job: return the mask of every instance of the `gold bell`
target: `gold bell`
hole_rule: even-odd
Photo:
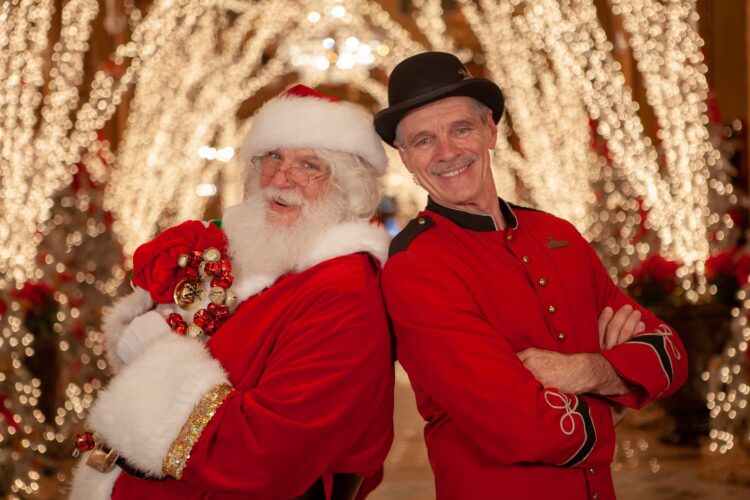
[[[199,268],[199,274],[201,278],[205,280],[209,277],[208,273],[205,271],[205,267],[208,262],[209,261],[204,260],[200,263]]]
[[[209,300],[213,303],[219,305],[224,304],[227,294],[225,289],[217,286],[218,287],[212,287],[209,292]]]
[[[218,262],[221,258],[221,254],[219,250],[213,247],[211,247],[204,250],[202,255],[202,259],[207,262]]]
[[[102,447],[101,443],[97,443],[96,447],[90,452],[86,460],[86,465],[102,473],[107,472],[113,468],[117,459],[119,458],[119,454],[114,450],[107,450]]]
[[[228,307],[230,308],[230,310],[237,306],[238,300],[236,293],[230,289],[227,289],[225,292],[226,296],[224,304]]]
[[[192,338],[197,339],[201,338],[202,337],[204,333],[203,329],[199,326],[193,323],[189,324],[187,330],[187,335]]]
[[[181,309],[189,309],[194,302],[201,299],[202,292],[202,288],[197,282],[190,280],[182,280],[175,288],[173,296],[175,302]]]

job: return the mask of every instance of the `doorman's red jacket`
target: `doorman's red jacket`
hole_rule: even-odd
[[[614,453],[615,433],[612,421],[612,402],[635,408],[674,392],[686,379],[686,353],[674,330],[615,287],[593,250],[570,223],[545,213],[512,206],[499,200],[508,228],[498,231],[491,217],[450,209],[433,202],[391,243],[391,254],[383,274],[384,295],[397,339],[397,354],[414,387],[420,412],[426,421],[425,437],[436,482],[437,499],[464,499],[615,498],[609,468]],[[617,399],[562,393],[552,387],[543,387],[522,364],[515,353],[530,347],[566,353],[600,353],[597,320],[605,305],[617,309],[629,303],[641,311],[647,330],[621,345],[601,353],[635,390]]]

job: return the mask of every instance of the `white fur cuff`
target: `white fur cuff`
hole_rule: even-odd
[[[120,337],[124,331],[125,327],[136,317],[151,309],[154,305],[149,293],[145,290],[136,287],[134,291],[121,299],[105,312],[102,322],[102,330],[105,336],[107,358],[114,371],[120,370],[123,366],[123,362],[116,353],[116,347]]]
[[[116,450],[134,467],[153,477],[163,477],[162,465],[170,447],[194,408],[204,395],[220,384],[228,384],[228,379],[220,363],[211,356],[203,344],[191,339],[171,334],[148,345],[144,351],[133,363],[126,366],[111,382],[107,389],[101,391],[91,410],[87,422],[90,428],[100,434],[108,446]]]
[[[110,500],[112,495],[114,484],[119,476],[121,469],[116,466],[111,470],[105,473],[101,473],[86,465],[86,460],[89,453],[85,453],[79,461],[75,468],[72,483],[71,485],[72,489],[68,500]]]

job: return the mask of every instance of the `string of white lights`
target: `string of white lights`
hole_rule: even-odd
[[[454,39],[446,33],[446,26],[443,16],[442,0],[413,0],[414,16],[417,26],[421,32],[425,34],[432,49],[435,50],[449,52],[455,52],[457,48]]]
[[[736,293],[740,306],[732,309],[731,337],[723,351],[718,367],[714,370],[703,372],[702,377],[708,384],[707,405],[710,412],[711,425],[709,450],[723,455],[730,451],[738,442],[744,446],[750,445],[750,428],[747,424],[750,417],[750,386],[748,382],[749,369],[747,352],[750,339],[750,327],[747,322],[750,317],[750,286],[746,284]]]
[[[709,141],[707,127],[708,121],[706,101],[708,88],[705,76],[706,69],[700,49],[703,43],[691,21],[698,20],[694,2],[671,2],[664,4],[647,0],[628,2],[613,0],[612,9],[622,17],[624,27],[630,36],[629,44],[645,84],[647,100],[658,121],[657,137],[661,143],[673,203],[682,209],[673,211],[674,223],[670,239],[662,238],[665,253],[672,258],[679,255],[688,266],[682,273],[685,277],[683,286],[694,299],[706,291],[705,278],[692,290],[691,271],[702,273],[702,264],[708,256],[707,228],[709,215],[705,208],[708,204],[708,183],[709,173],[708,160],[717,161],[720,155]]]

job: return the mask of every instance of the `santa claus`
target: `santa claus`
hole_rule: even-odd
[[[392,440],[393,368],[389,334],[379,283],[379,272],[386,258],[389,238],[385,230],[369,222],[380,198],[378,180],[388,162],[368,112],[298,85],[266,103],[255,116],[242,151],[246,165],[245,202],[226,210],[221,228],[225,237],[226,268],[232,270],[219,294],[235,296],[237,303],[211,335],[178,335],[154,302],[154,293],[139,289],[114,306],[103,322],[110,360],[117,373],[107,388],[100,392],[86,422],[96,440],[77,465],[71,498],[76,499],[200,499],[363,498],[379,481],[382,465]],[[207,328],[198,315],[194,322]]]

